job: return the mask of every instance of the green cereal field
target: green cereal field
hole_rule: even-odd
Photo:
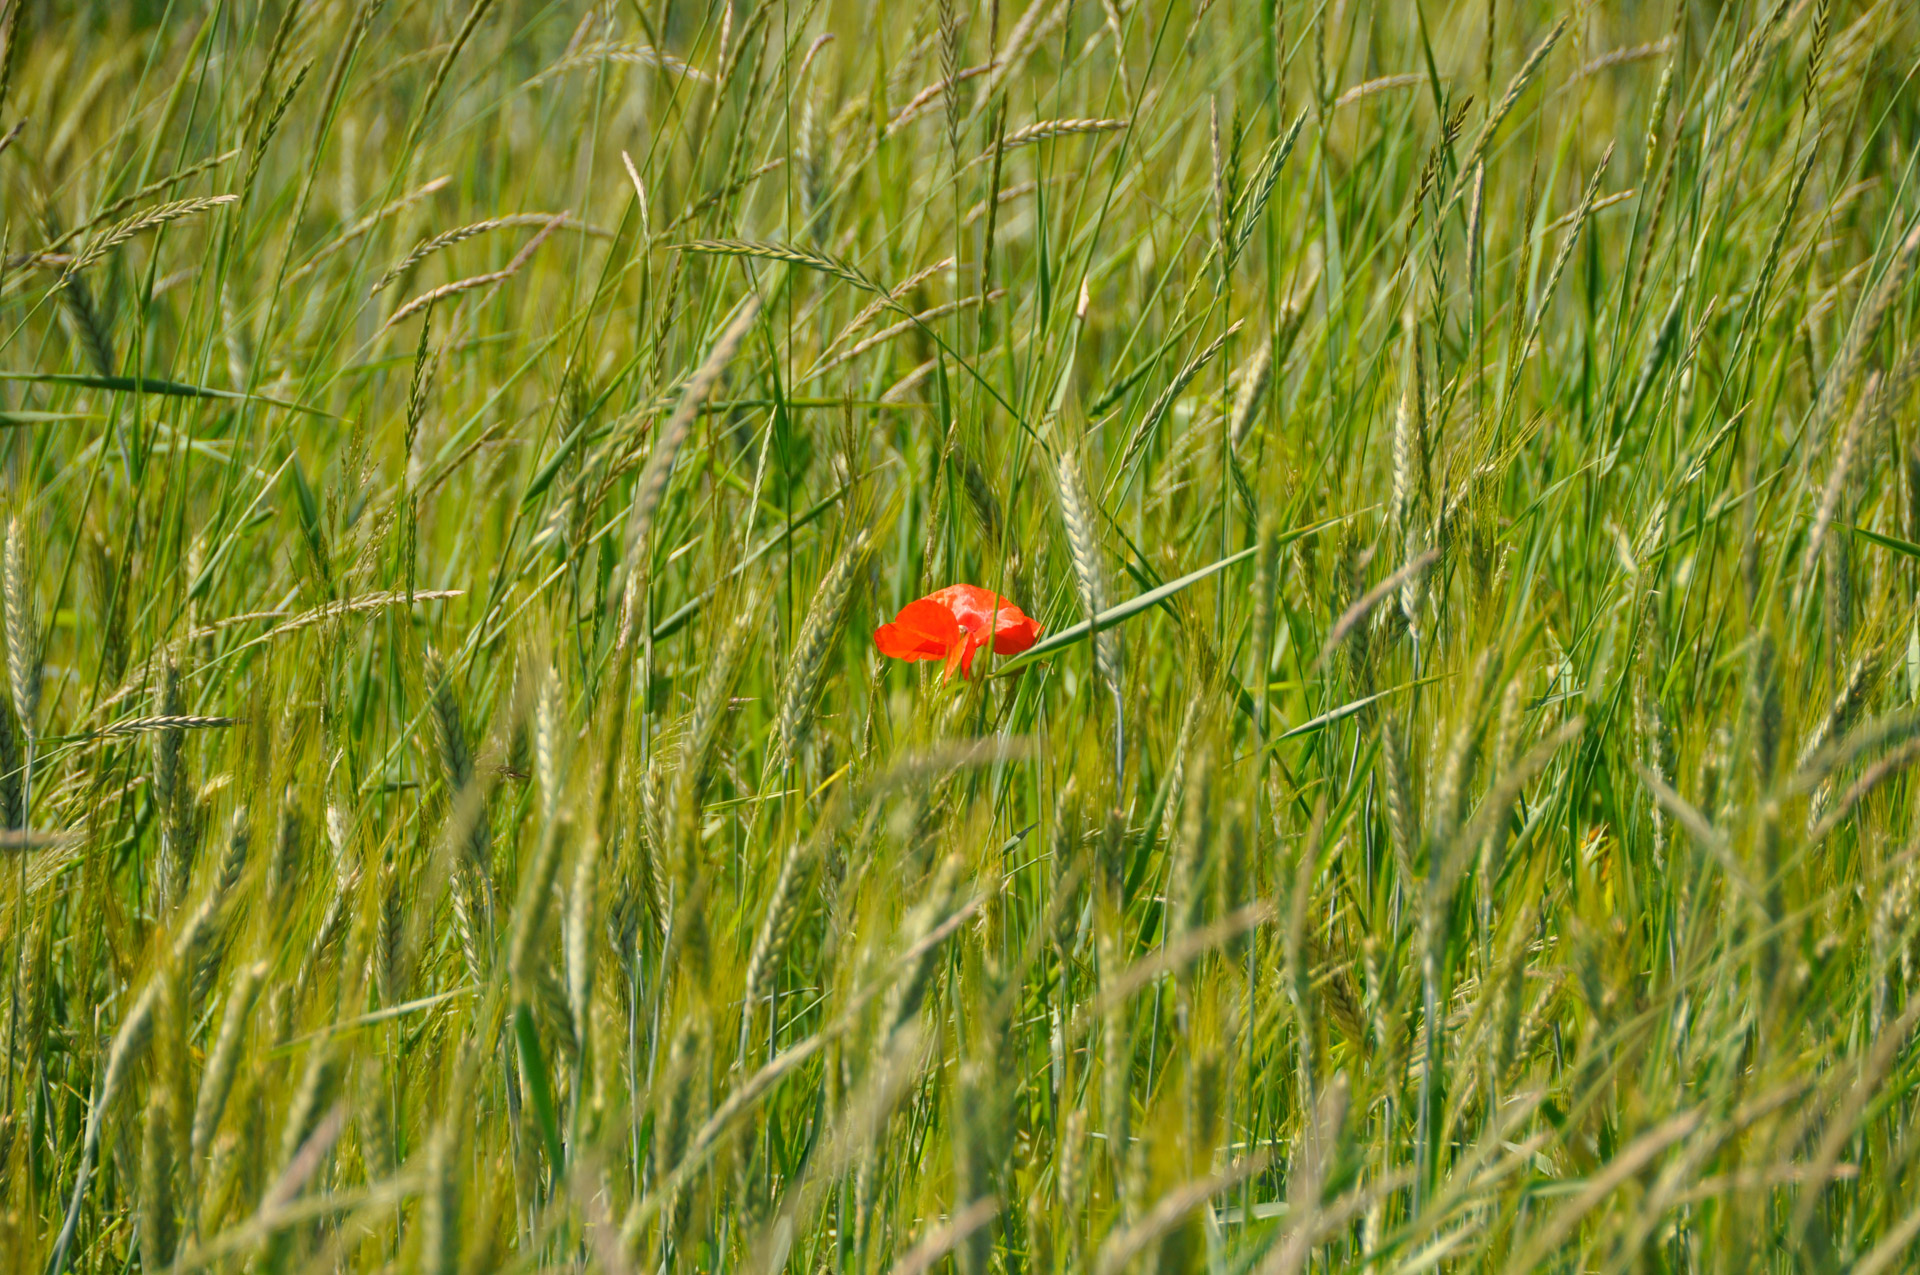
[[[1890,0],[0,0],[0,1275],[756,1275],[1897,1272],[1920,1268],[1920,13]]]

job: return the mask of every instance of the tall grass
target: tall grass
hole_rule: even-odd
[[[0,704],[0,1269],[30,1275],[142,1271],[1259,1271],[1904,1269],[1920,1258],[1920,871],[1912,764],[1920,755],[1920,441],[1915,428],[1920,22],[1896,0],[1556,7],[1534,3],[1026,3],[6,0],[0,26],[0,449],[7,702]],[[868,634],[908,601],[955,581],[992,588],[1043,622],[1041,645],[961,678],[879,657]]]

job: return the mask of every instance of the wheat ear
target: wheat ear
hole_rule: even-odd
[[[783,681],[776,720],[777,745],[773,760],[776,765],[794,761],[812,728],[815,704],[827,667],[827,657],[842,628],[855,583],[870,544],[870,535],[864,528],[856,534],[820,583],[792,648],[787,674]]]
[[[1090,625],[1097,625],[1097,617],[1106,609],[1104,577],[1089,504],[1077,457],[1071,449],[1061,448],[1055,470],[1058,492],[1078,594]],[[1124,741],[1120,638],[1117,630],[1095,628],[1092,636],[1096,669],[1111,691],[1115,710],[1114,764],[1117,784],[1124,768]]]
[[[677,454],[703,404],[759,315],[758,295],[748,297],[694,374],[690,377],[671,416],[656,433],[647,464],[636,481],[626,523],[622,561],[617,576],[630,596],[639,582],[640,552],[650,532],[654,515],[666,489]],[[639,608],[629,595],[619,639],[623,648],[631,643]]]

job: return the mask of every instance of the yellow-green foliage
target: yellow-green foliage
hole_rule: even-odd
[[[1915,415],[1920,19],[1897,0],[1677,0],[1663,5],[1279,0],[0,0],[0,621],[7,661],[0,715],[0,1275],[512,1271],[1895,1270],[1920,1260],[1914,761],[1920,757],[1920,444]],[[1004,594],[1046,628],[1035,653],[977,659],[971,681],[880,657],[868,635],[908,601],[958,581]]]

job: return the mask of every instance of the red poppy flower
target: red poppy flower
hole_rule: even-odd
[[[891,623],[880,626],[874,633],[875,644],[882,654],[904,660],[942,660],[949,678],[957,666],[969,678],[974,652],[991,642],[995,654],[1012,655],[1029,649],[1039,637],[1040,625],[1007,599],[973,585],[961,584],[941,589],[904,607]]]

